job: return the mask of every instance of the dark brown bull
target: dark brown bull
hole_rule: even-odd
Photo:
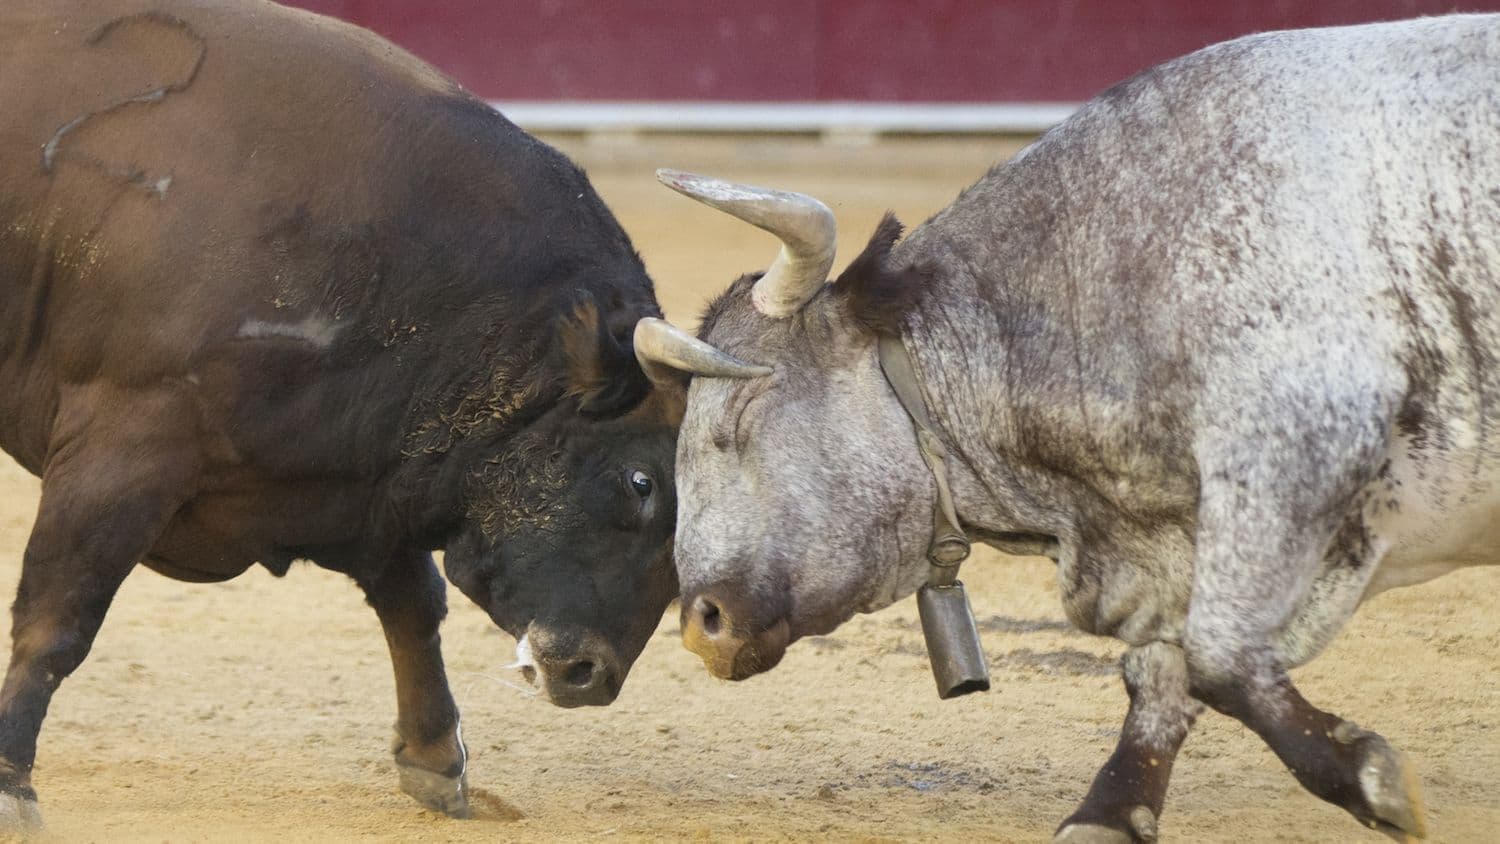
[[[0,446],[43,480],[41,505],[25,556],[13,618],[13,654],[0,696],[0,816],[12,826],[38,822],[30,776],[38,732],[53,691],[84,659],[117,588],[137,562],[182,581],[227,580],[257,563],[280,575],[298,558],[353,576],[380,617],[394,661],[398,703],[395,752],[405,789],[427,805],[459,816],[466,812],[463,744],[438,645],[445,590],[429,551],[445,547],[447,576],[512,635],[526,638],[549,698],[563,705],[610,703],[677,586],[668,553],[675,509],[671,476],[682,385],[648,381],[631,354],[629,334],[638,318],[660,314],[647,276],[627,237],[576,167],[420,62],[363,30],[265,3],[212,4],[162,0],[10,2],[0,8],[0,315]]]

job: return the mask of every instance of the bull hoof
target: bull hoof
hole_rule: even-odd
[[[1066,823],[1053,837],[1052,844],[1150,844],[1157,840],[1156,817],[1146,806],[1136,806],[1129,814],[1130,831],[1093,823]]]
[[[440,812],[453,818],[466,819],[473,816],[469,800],[466,774],[450,777],[411,766],[398,766],[401,789],[429,810]]]
[[[1426,837],[1425,820],[1419,785],[1411,768],[1399,753],[1382,738],[1372,734],[1364,750],[1358,773],[1360,789],[1373,816],[1373,827],[1396,840],[1405,842]]]
[[[1092,824],[1071,824],[1062,828],[1052,839],[1052,844],[1135,844],[1134,839],[1126,832],[1109,827]]]
[[[1334,730],[1332,737],[1338,742],[1355,747],[1359,754],[1357,773],[1360,790],[1365,803],[1365,811],[1351,810],[1362,822],[1397,841],[1407,842],[1426,837],[1426,829],[1419,785],[1410,767],[1399,753],[1380,735],[1363,729],[1352,722],[1344,721]]]
[[[18,837],[24,840],[41,832],[43,828],[42,818],[35,799],[8,793],[0,792],[0,836],[7,838]]]
[[[1065,822],[1052,839],[1052,844],[1150,844],[1157,840],[1157,828],[1155,815],[1146,807],[1139,805],[1130,810],[1127,821],[1129,829],[1122,829],[1100,823],[1078,822]]]

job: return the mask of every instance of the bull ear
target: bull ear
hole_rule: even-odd
[[[566,375],[565,393],[577,399],[580,413],[589,416],[605,416],[624,412],[641,400],[649,390],[650,384],[630,349],[615,338],[599,315],[596,305],[590,300],[584,300],[564,319],[560,328],[561,344],[565,359]]]
[[[902,234],[903,226],[892,213],[887,211],[864,250],[851,262],[834,283],[834,292],[846,301],[851,319],[863,330],[873,333],[899,336],[906,318],[928,285],[930,272],[919,266],[893,267],[889,253]]]

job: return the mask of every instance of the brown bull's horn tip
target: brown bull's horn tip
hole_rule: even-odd
[[[774,371],[771,367],[747,363],[714,347],[664,320],[649,317],[638,320],[634,332],[634,348],[637,359],[646,373],[653,381],[662,382],[670,379],[672,370],[703,376],[737,378],[747,378],[768,375]]]

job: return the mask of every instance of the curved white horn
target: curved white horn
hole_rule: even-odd
[[[648,376],[657,383],[671,379],[671,370],[705,376],[735,378],[747,378],[771,374],[773,368],[746,363],[720,350],[663,320],[648,317],[638,320],[634,330],[633,341],[635,356]]]
[[[778,237],[782,243],[781,251],[770,268],[752,290],[752,300],[759,312],[775,318],[787,317],[799,310],[826,282],[835,257],[836,223],[832,213],[821,201],[803,194],[736,184],[674,170],[658,169],[657,174],[659,181],[676,191],[758,227]]]

